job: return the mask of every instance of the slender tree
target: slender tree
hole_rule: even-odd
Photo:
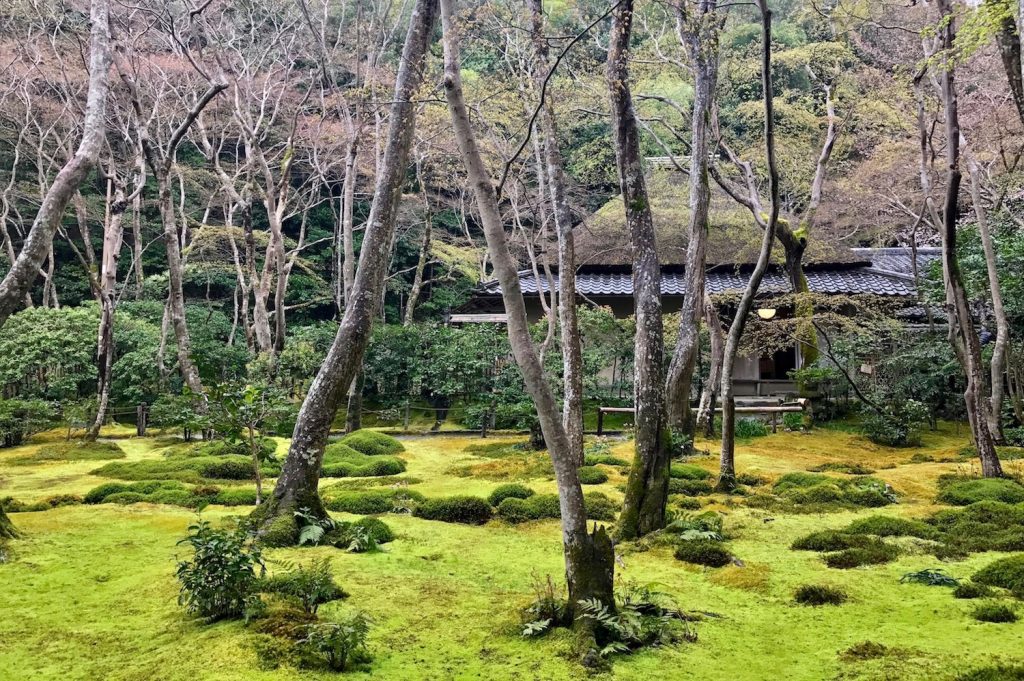
[[[733,388],[733,373],[740,340],[764,274],[768,266],[779,219],[780,202],[779,175],[777,168],[775,149],[775,132],[771,59],[771,46],[772,14],[766,5],[766,0],[756,0],[761,14],[762,34],[762,58],[761,69],[764,110],[764,127],[766,158],[769,178],[770,212],[764,221],[762,241],[758,258],[744,291],[736,307],[724,345],[721,375],[722,429],[719,489],[728,490],[735,487],[735,402]],[[750,186],[750,200],[756,199],[756,187]]]
[[[343,317],[332,345],[302,404],[286,460],[272,495],[258,508],[257,517],[266,527],[278,519],[294,522],[292,512],[304,507],[321,516],[327,515],[318,494],[318,485],[324,449],[331,425],[339,405],[360,367],[375,315],[380,308],[394,234],[397,207],[408,164],[414,128],[416,106],[412,99],[422,84],[426,56],[437,14],[437,0],[417,0],[411,14],[395,85],[386,143],[360,253],[360,259]]]
[[[588,533],[583,494],[571,443],[561,420],[558,406],[532,342],[525,304],[519,283],[518,269],[509,251],[494,185],[478,150],[461,84],[458,35],[453,14],[453,0],[441,0],[445,68],[444,85],[455,135],[475,196],[495,274],[500,284],[508,321],[507,328],[513,355],[522,373],[537,414],[554,469],[559,492],[563,542],[570,609],[581,600],[596,598],[614,609],[613,589],[614,555],[611,541],[604,528],[595,526],[593,533]],[[589,620],[574,617],[575,626],[590,634],[582,652],[589,652],[593,645],[592,634],[589,630]]]
[[[679,0],[676,9],[677,32],[687,51],[694,74],[694,96],[691,119],[691,145],[689,183],[689,206],[690,210],[683,304],[680,311],[678,340],[667,372],[666,397],[669,427],[694,437],[694,429],[689,407],[692,379],[699,347],[699,334],[705,290],[705,274],[710,202],[709,165],[711,117],[717,83],[719,56],[719,35],[723,16],[716,11],[717,0],[701,0],[695,3]]]
[[[633,15],[633,0],[624,0],[613,13],[606,77],[610,94],[612,119],[620,190],[625,206],[626,221],[632,248],[632,273],[636,326],[634,367],[635,429],[635,454],[627,485],[623,509],[617,529],[618,536],[624,540],[639,537],[664,526],[669,476],[669,457],[665,399],[664,350],[661,295],[661,275],[650,205],[645,184],[638,129],[629,83],[628,61]]]

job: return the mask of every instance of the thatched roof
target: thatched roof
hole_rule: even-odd
[[[660,259],[663,266],[681,265],[685,263],[688,238],[689,194],[687,177],[678,172],[658,171],[647,175],[647,186],[653,216]],[[759,251],[762,233],[746,210],[713,185],[711,217],[707,256],[708,266],[754,264]],[[615,197],[574,229],[579,266],[628,266],[631,261],[629,234],[626,229],[622,197]],[[811,235],[804,259],[806,265],[853,263],[864,259],[826,233]],[[777,242],[773,250],[773,261],[781,264],[783,251]]]

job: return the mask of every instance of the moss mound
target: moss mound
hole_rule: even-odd
[[[584,458],[584,463],[586,466],[605,465],[618,467],[629,466],[630,462],[624,459],[612,455],[602,454],[586,454]]]
[[[733,559],[731,554],[720,542],[709,539],[695,539],[681,542],[675,548],[674,555],[676,559],[687,563],[711,567],[722,567],[731,563]]]
[[[971,599],[982,598],[991,596],[993,592],[991,588],[987,586],[973,582],[962,582],[954,588],[953,593],[954,598],[961,599]]]
[[[422,494],[413,490],[401,489],[354,491],[340,491],[329,489],[322,491],[322,497],[325,508],[331,511],[344,512],[360,515],[372,515],[391,512],[397,510],[408,510],[417,503],[425,500]]]
[[[1018,666],[1011,666],[997,665],[975,669],[956,677],[956,681],[1024,681],[1024,665]]]
[[[446,522],[470,524],[484,524],[492,517],[493,511],[490,504],[483,498],[466,495],[454,496],[428,499],[418,504],[413,512],[415,516],[425,519]]]
[[[250,457],[238,455],[214,456],[171,457],[161,460],[148,460],[125,462],[111,462],[91,472],[93,475],[131,481],[162,480],[171,480],[190,483],[199,483],[210,480],[218,481],[249,481],[255,479],[252,461]],[[279,463],[265,462],[261,467],[261,474],[265,477],[276,477],[280,472]]]
[[[682,464],[672,463],[670,470],[670,477],[674,479],[697,480],[708,480],[713,477],[711,472],[692,464]]]
[[[1004,478],[965,478],[957,476],[943,476],[939,481],[939,492],[936,498],[936,502],[957,506],[965,506],[983,501],[997,501],[1012,504],[1024,503],[1024,486],[1012,480]]]
[[[339,442],[367,456],[395,455],[404,452],[405,448],[400,441],[390,436],[372,430],[358,430],[342,438]]]
[[[493,490],[488,497],[488,502],[493,506],[498,507],[503,500],[508,498],[527,499],[535,494],[534,490],[519,483],[509,483],[500,485]]]
[[[581,484],[586,485],[600,484],[607,482],[608,478],[607,474],[599,468],[587,466],[583,466],[578,469],[578,475]]]
[[[862,548],[872,543],[868,537],[834,530],[823,530],[809,534],[794,541],[790,547],[794,550],[799,550],[821,552],[832,552],[855,548]]]
[[[1004,551],[1017,551],[1024,550],[1024,504],[1013,505],[994,501],[983,501],[960,508],[942,510],[931,517],[926,521],[939,532],[948,554],[954,556],[993,550]]]
[[[798,604],[815,606],[830,605],[839,605],[843,603],[847,600],[847,594],[841,589],[825,585],[809,584],[811,585],[802,585],[797,588],[794,595],[794,599]]]
[[[671,478],[668,482],[669,494],[678,494],[686,496],[705,496],[710,494],[715,490],[709,481],[705,480],[682,478]]]
[[[1017,555],[998,560],[988,565],[973,575],[972,580],[980,584],[1008,589],[1020,598],[1024,598],[1024,555]]]
[[[978,605],[971,613],[973,618],[978,621],[992,623],[1011,623],[1016,622],[1019,618],[1015,609],[1006,604],[995,602],[987,602]]]
[[[748,501],[749,506],[778,507],[796,512],[819,512],[851,508],[877,508],[897,502],[895,494],[884,482],[872,477],[840,478],[816,473],[794,472],[781,476],[772,487],[773,497],[759,495]]]
[[[70,442],[50,444],[41,447],[32,454],[15,457],[10,460],[11,465],[29,465],[50,462],[98,461],[122,459],[126,457],[125,453],[115,442],[98,441],[94,442]]]
[[[852,522],[844,531],[848,533],[859,535],[873,535],[881,537],[894,537],[909,536],[924,539],[936,539],[939,534],[935,528],[922,521],[889,516],[875,515]]]
[[[322,543],[330,543],[339,548],[348,548],[359,530],[366,530],[377,544],[385,544],[394,541],[395,537],[393,530],[383,521],[376,517],[368,516],[352,522],[337,522],[334,529],[330,531]]]
[[[874,540],[866,545],[847,549],[838,552],[825,554],[824,561],[828,567],[838,569],[849,569],[864,566],[888,563],[899,557],[900,551],[898,547],[878,540]]]

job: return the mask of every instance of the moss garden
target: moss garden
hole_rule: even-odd
[[[877,679],[1017,679],[1024,663],[1024,510],[1016,483],[1005,479],[990,485],[971,476],[957,456],[966,441],[951,425],[942,424],[915,449],[881,447],[841,428],[781,433],[744,441],[737,446],[743,484],[730,496],[710,491],[717,460],[701,454],[673,465],[669,525],[663,532],[616,545],[618,595],[673,604],[657,612],[682,614],[685,635],[669,636],[589,671],[573,660],[571,631],[539,625],[534,614],[563,596],[558,497],[546,453],[529,451],[520,438],[439,436],[393,439],[370,430],[331,442],[320,492],[332,521],[316,528],[297,517],[301,545],[282,549],[251,541],[239,524],[256,500],[251,470],[233,462],[239,454],[214,452],[168,439],[127,437],[115,428],[96,445],[68,446],[59,433],[43,433],[27,444],[0,451],[0,499],[22,537],[4,545],[0,576],[0,679],[327,679],[344,670],[384,679]],[[592,522],[613,523],[620,506],[633,442],[605,438],[587,463],[586,506]],[[238,555],[260,568],[230,576],[212,601],[197,587],[178,600],[215,540],[236,546]],[[271,455],[263,466],[267,490],[280,470]],[[262,445],[283,454],[288,441],[274,438]]]

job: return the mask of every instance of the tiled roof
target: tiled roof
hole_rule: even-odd
[[[811,292],[829,295],[854,294],[869,294],[885,296],[914,296],[914,285],[902,278],[877,272],[866,266],[853,268],[816,269],[805,272]],[[585,296],[632,296],[632,278],[629,272],[584,272],[577,273],[576,287],[579,294]],[[709,293],[741,292],[746,286],[748,274],[730,271],[709,271],[707,275],[707,285]],[[790,291],[789,279],[781,272],[769,272],[764,276],[759,293],[786,293]],[[663,272],[661,281],[662,295],[682,295],[685,290],[683,272]],[[524,295],[534,295],[538,294],[538,284],[531,271],[525,270],[520,273],[520,284]],[[485,295],[500,295],[501,289],[497,281],[493,281],[484,285],[481,292]],[[549,289],[547,279],[541,277],[540,288],[546,293]],[[553,285],[558,286],[558,274],[552,273]]]
[[[852,251],[860,257],[871,262],[873,270],[887,274],[895,275],[913,279],[913,260],[911,248],[853,248]],[[918,247],[917,252],[917,259],[919,274],[924,276],[933,262],[939,259],[941,255],[941,249],[936,247]]]

